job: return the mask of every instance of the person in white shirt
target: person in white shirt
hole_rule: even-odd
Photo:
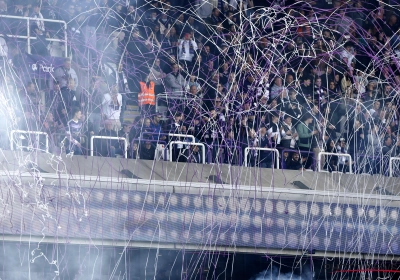
[[[37,3],[33,5],[33,13],[32,17],[36,19],[37,19],[36,22],[38,29],[42,31],[43,32],[45,32],[45,27],[43,19],[43,16],[40,11],[41,10],[40,6],[40,2],[35,2]]]
[[[273,149],[274,148],[281,143],[281,136],[279,128],[279,114],[276,112],[272,112],[272,119],[270,123],[270,126],[267,132],[268,133],[268,137],[271,139],[272,145]]]
[[[117,131],[121,129],[121,124],[120,120],[122,104],[122,96],[118,91],[118,86],[117,84],[112,87],[111,93],[105,93],[103,98],[102,105],[102,112],[104,119],[111,121],[113,124],[113,129]]]
[[[299,138],[296,129],[292,124],[292,118],[290,115],[286,114],[284,118],[284,122],[282,124],[281,132],[281,136],[282,140],[281,141],[281,145],[286,148],[290,148],[293,149],[297,148],[297,142]]]
[[[184,39],[178,41],[178,59],[181,61],[186,62],[186,64],[191,64],[192,60],[195,55],[198,48],[197,44],[192,38],[192,34],[188,33],[185,33]]]

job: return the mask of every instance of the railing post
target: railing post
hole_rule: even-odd
[[[30,21],[28,17],[27,19],[27,50],[28,54],[31,54],[31,43],[30,28]]]
[[[64,29],[65,27],[64,31],[65,45],[65,58],[69,57],[68,56],[68,46],[67,31],[67,25],[64,21]]]

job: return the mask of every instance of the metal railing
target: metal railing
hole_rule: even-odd
[[[92,136],[90,142],[90,155],[93,156],[94,152],[94,139],[101,139],[112,140],[116,140],[120,141],[123,140],[124,142],[124,152],[125,158],[127,158],[128,150],[127,152],[128,142],[125,137],[121,137],[103,136]]]
[[[14,150],[14,135],[15,133],[28,134],[34,134],[39,136],[40,135],[45,135],[46,137],[46,151],[48,154],[49,150],[49,137],[47,133],[45,132],[38,131],[34,131],[16,130],[12,130],[10,134],[10,146],[11,150]]]
[[[195,143],[195,137],[193,135],[187,134],[183,134],[165,133],[161,133],[147,132],[143,132],[142,135],[155,135],[159,137],[160,136],[168,136],[177,137],[188,138],[192,139],[191,143]],[[142,138],[138,140],[145,140]]]
[[[6,34],[8,37],[24,39],[27,39],[27,47],[28,47],[27,51],[30,55],[31,53],[31,40],[33,39],[37,39],[37,37],[33,36],[31,36],[30,31],[31,33],[30,26],[31,22],[35,22],[39,21],[48,22],[60,23],[64,25],[64,39],[58,39],[46,38],[46,41],[55,42],[61,42],[65,43],[65,57],[68,57],[67,38],[67,23],[64,21],[60,20],[56,20],[41,18],[25,17],[6,15],[0,15],[0,18],[6,18],[15,19],[26,20],[27,24],[27,36],[22,35]]]
[[[141,141],[144,142],[148,142],[146,141],[153,143],[164,145],[164,150],[163,152],[164,156],[164,161],[167,161],[167,155],[168,157],[166,146],[167,148],[167,143],[164,141],[163,140],[149,139],[144,140],[139,138],[135,138],[134,140],[133,138],[130,144],[130,156],[132,156],[133,152],[133,145],[135,142],[140,143]],[[138,147],[138,153],[140,159],[140,152],[141,148],[139,144]],[[156,150],[157,152],[157,149]]]
[[[54,144],[54,146],[59,147],[61,147],[62,144],[65,139],[70,139],[70,134],[68,133],[51,133],[50,136]],[[81,139],[80,140],[79,142],[82,144],[82,139],[84,139],[84,143],[86,144],[84,146],[86,154],[89,149],[88,137],[85,135],[78,135],[80,136],[76,136]]]
[[[322,155],[331,155],[339,157],[348,157],[349,159],[348,165],[349,167],[349,173],[353,173],[352,166],[352,158],[350,154],[336,153],[324,152],[320,152],[318,155],[317,171],[319,172],[323,171],[321,167],[321,163]]]
[[[202,163],[204,164],[206,163],[205,158],[205,145],[201,143],[188,142],[182,141],[171,141],[169,144],[169,161],[172,162],[173,155],[172,146],[173,144],[177,144],[188,145],[198,146],[202,147]]]
[[[391,157],[389,161],[389,177],[393,177],[393,164],[392,166],[393,161],[400,161],[400,157]]]
[[[228,164],[232,164],[239,165],[242,163],[242,150],[240,146],[220,145],[219,144],[216,148],[218,149],[216,153],[217,158],[220,163],[224,163],[226,158],[228,158]],[[211,147],[207,145],[207,158],[206,162],[209,164],[212,163],[212,159],[216,160],[213,155],[213,151],[214,147]],[[234,152],[231,155],[228,153],[232,151]]]
[[[246,168],[248,165],[248,158],[249,150],[253,150],[268,151],[274,152],[276,155],[276,159],[275,157],[276,163],[276,169],[279,169],[279,151],[277,149],[271,148],[270,148],[250,147],[246,147],[245,149],[244,164]]]

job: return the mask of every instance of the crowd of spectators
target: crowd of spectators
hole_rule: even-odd
[[[169,141],[189,141],[188,137],[167,136],[170,133],[195,136],[195,142],[204,144],[208,162],[219,163],[244,164],[246,148],[279,148],[281,168],[300,170],[315,169],[318,163],[326,170],[348,172],[350,168],[358,172],[377,173],[385,166],[385,158],[400,155],[398,98],[400,46],[398,12],[391,3],[372,1],[309,0],[305,1],[271,1],[260,6],[258,2],[249,0],[239,1],[135,1],[128,4],[119,0],[99,1],[44,1],[40,2],[0,0],[0,14],[32,16],[32,29],[37,35],[30,52],[40,55],[60,56],[67,46],[74,66],[87,70],[91,78],[91,85],[83,89],[68,57],[63,66],[55,70],[51,83],[43,85],[37,80],[27,81],[17,95],[22,114],[17,116],[21,129],[46,131],[52,136],[66,131],[68,136],[52,137],[54,143],[64,143],[67,151],[87,155],[91,135],[125,137],[128,141],[128,157],[141,159],[168,158],[163,152]],[[200,146],[189,144],[174,144],[172,154],[174,162],[203,162]],[[125,146],[119,140],[95,140],[95,154],[112,157],[124,154]],[[276,168],[273,152],[250,149],[246,165]],[[63,38],[58,24],[43,22],[43,18],[65,20],[68,24],[68,45],[50,43],[46,38]],[[18,73],[15,62],[23,50],[8,38],[8,57],[3,60],[13,62],[14,76]],[[124,118],[127,105],[139,105],[142,114],[130,122]],[[2,33],[25,32],[22,26],[8,19]],[[144,90],[155,93],[155,99],[148,103],[138,100]],[[16,78],[3,80],[10,91]],[[319,156],[321,150],[338,155]]]

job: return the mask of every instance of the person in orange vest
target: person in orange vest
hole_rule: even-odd
[[[154,112],[156,99],[155,96],[155,85],[153,81],[149,81],[147,77],[146,82],[140,81],[140,91],[138,95],[138,104],[141,109],[141,110],[144,114],[148,114],[152,112]]]

